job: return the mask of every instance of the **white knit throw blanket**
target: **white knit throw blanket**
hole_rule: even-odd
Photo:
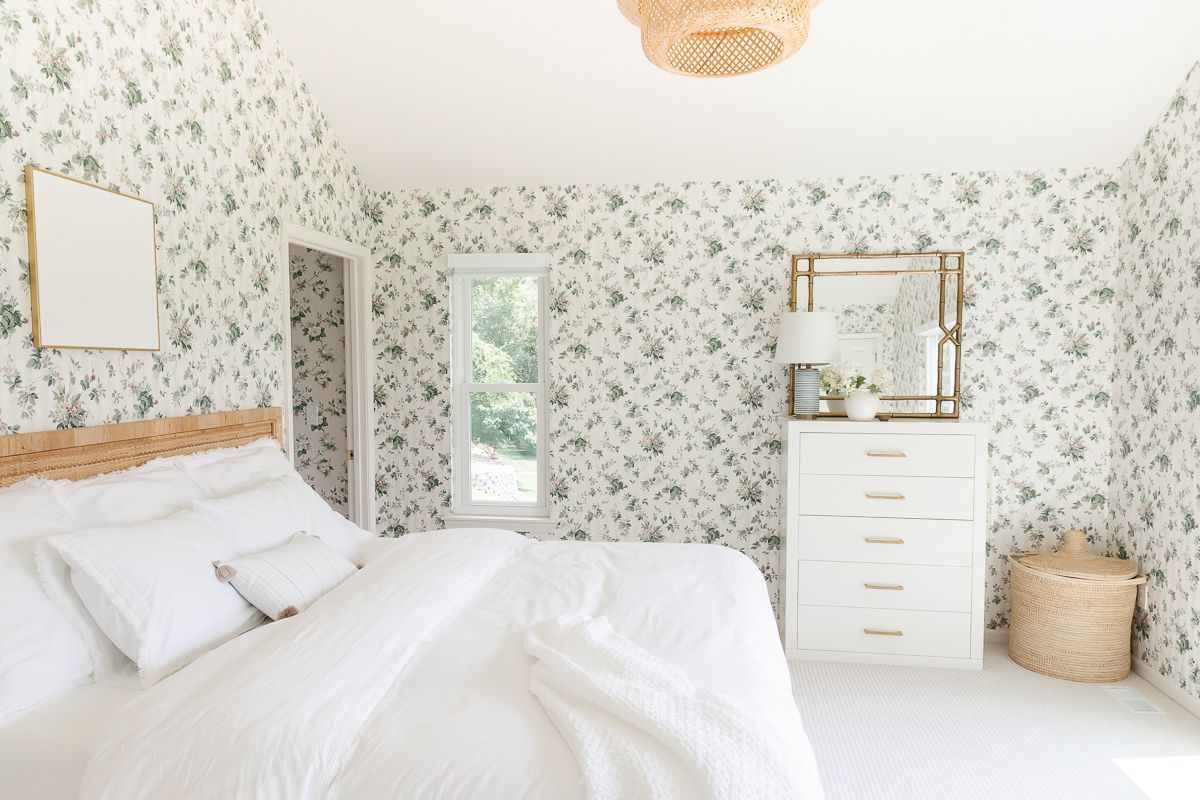
[[[525,648],[540,661],[533,668],[530,687],[573,750],[591,800],[627,800],[631,798],[740,800],[744,799],[817,800],[823,796],[817,777],[806,769],[802,756],[808,743],[793,743],[779,731],[736,707],[727,697],[713,691],[696,689],[679,669],[616,633],[607,619],[567,615],[535,625],[527,634]]]

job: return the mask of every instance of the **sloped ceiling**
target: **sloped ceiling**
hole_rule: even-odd
[[[641,54],[638,31],[621,16],[615,0],[338,0],[258,0],[264,14],[368,182],[379,189],[694,180],[936,172],[957,170],[1116,166],[1131,151],[1200,55],[1200,1],[1184,0],[827,0],[814,12],[810,42],[790,61],[764,72],[732,79],[706,80],[674,76],[650,66]]]

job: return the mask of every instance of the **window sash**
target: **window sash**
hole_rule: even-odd
[[[547,422],[548,407],[546,382],[547,358],[548,283],[545,270],[499,266],[490,270],[479,264],[472,264],[469,269],[455,268],[451,280],[452,359],[452,419],[453,441],[452,474],[452,510],[454,514],[503,517],[548,517]],[[471,414],[470,399],[472,394],[482,392],[534,394],[536,409],[537,500],[532,503],[526,501],[480,502],[471,500]],[[471,383],[472,335],[473,329],[471,288],[474,281],[506,277],[535,277],[538,282],[538,322],[537,335],[538,383]]]
[[[463,453],[463,469],[466,474],[466,484],[463,497],[465,507],[471,509],[471,513],[480,506],[507,508],[516,508],[526,510],[539,508],[545,505],[543,491],[543,477],[545,465],[542,443],[542,407],[541,398],[534,384],[522,384],[534,388],[524,389],[496,389],[483,384],[477,389],[470,386],[464,386],[466,417],[464,424],[468,431]],[[474,467],[472,441],[475,437],[470,429],[473,422],[471,400],[484,393],[493,394],[532,396],[536,418],[535,432],[536,446],[535,452],[537,475],[537,481],[534,487],[538,498],[532,502],[528,500],[500,500],[486,501],[475,499],[470,485],[471,471]]]

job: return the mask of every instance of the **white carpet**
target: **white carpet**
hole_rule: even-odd
[[[1024,670],[1010,661],[1002,644],[988,644],[982,672],[796,661],[791,664],[794,693],[818,761],[829,800],[1037,800],[1085,798],[1089,800],[1197,800],[1200,796],[1200,721],[1135,675],[1118,685],[1134,688],[1167,713],[1160,715],[1134,715],[1101,686],[1061,681]]]

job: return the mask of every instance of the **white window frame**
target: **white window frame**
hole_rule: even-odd
[[[451,286],[452,353],[451,358],[452,432],[452,512],[443,519],[447,527],[493,526],[532,533],[554,533],[557,526],[550,520],[548,468],[548,424],[547,377],[548,353],[548,287],[550,256],[544,253],[474,253],[448,255]],[[471,436],[470,431],[470,395],[478,392],[529,392],[535,396],[537,418],[538,502],[484,503],[472,501],[470,491]],[[483,384],[470,382],[472,329],[470,284],[478,278],[538,277],[538,383]]]
[[[942,333],[940,323],[935,320],[919,327],[915,331],[916,335],[925,339],[926,395],[937,395],[937,355]]]

